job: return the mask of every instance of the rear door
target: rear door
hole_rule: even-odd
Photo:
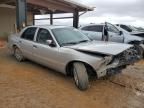
[[[21,39],[20,37],[19,43],[21,50],[24,56],[28,58],[33,59],[32,50],[33,52],[33,47],[34,39],[36,32],[37,28],[35,27],[29,27],[31,28],[27,28],[21,35]]]
[[[102,39],[103,25],[89,25],[91,26],[86,26],[81,29],[83,33],[87,35],[91,40],[102,40]]]
[[[109,41],[123,43],[124,42],[124,38],[123,34],[120,34],[120,31],[113,25],[109,23],[107,23],[107,26],[106,24],[108,31],[108,36],[109,34],[108,41]]]

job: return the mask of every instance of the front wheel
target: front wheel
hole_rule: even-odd
[[[84,64],[79,62],[75,62],[74,64],[73,62],[73,74],[76,86],[81,90],[86,90],[88,88],[89,84],[88,76],[87,71],[87,70]]]
[[[135,49],[136,49],[138,54],[139,54],[141,58],[144,56],[143,48],[142,47],[138,45],[134,45]]]

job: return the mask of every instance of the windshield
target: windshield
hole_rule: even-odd
[[[144,31],[144,29],[133,26],[130,26],[133,31],[141,31],[139,32]]]
[[[129,26],[129,28],[130,28],[134,31],[138,30],[133,26]]]
[[[124,25],[120,25],[121,29],[122,28],[128,32],[132,32],[133,30],[128,26]]]
[[[53,33],[56,39],[60,45],[61,46],[69,45],[76,44],[83,42],[85,42],[90,41],[88,37],[83,34],[78,30],[74,28],[55,28],[57,29],[52,29],[52,33]]]

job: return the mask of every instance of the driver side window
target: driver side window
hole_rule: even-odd
[[[49,31],[45,29],[41,28],[40,28],[38,32],[36,41],[39,43],[43,44],[47,44],[47,40],[53,40],[53,39]]]

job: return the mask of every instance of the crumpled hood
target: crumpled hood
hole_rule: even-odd
[[[69,48],[74,49],[80,51],[95,53],[110,55],[116,55],[130,48],[131,46],[132,48],[132,45],[126,44],[117,43],[111,42],[94,41],[86,43],[83,43],[71,46],[65,46],[65,48]]]

